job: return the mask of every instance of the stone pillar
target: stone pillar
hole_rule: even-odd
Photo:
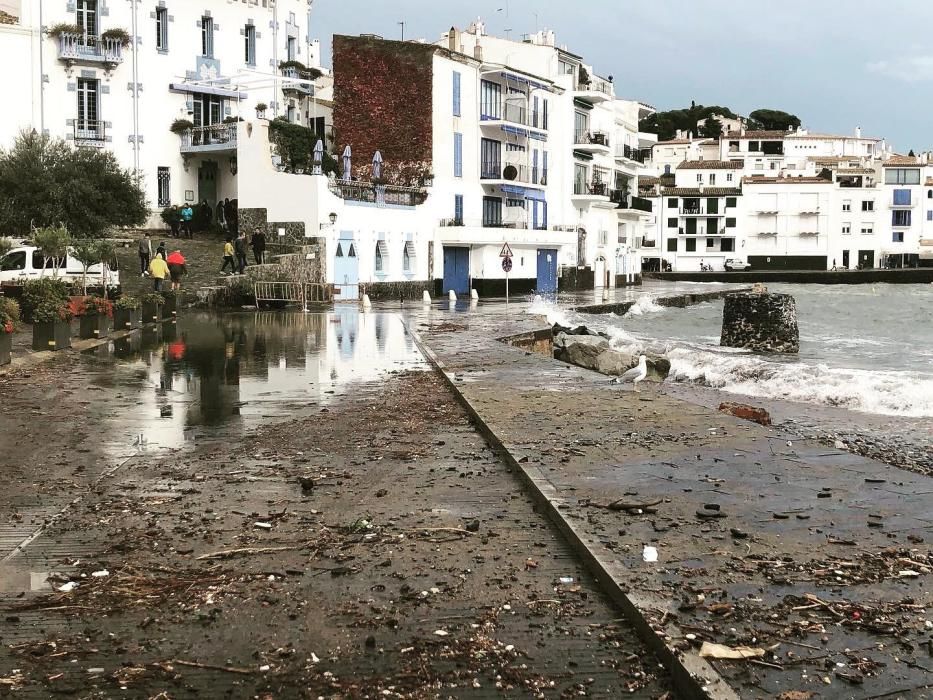
[[[799,353],[799,334],[795,299],[791,295],[785,294],[768,293],[763,287],[752,292],[730,294],[725,297],[721,338],[721,346],[743,348],[760,352]]]

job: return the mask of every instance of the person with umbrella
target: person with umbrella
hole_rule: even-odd
[[[175,250],[168,256],[167,261],[171,282],[171,289],[174,291],[181,288],[181,279],[187,273],[186,265],[186,261],[180,250]]]

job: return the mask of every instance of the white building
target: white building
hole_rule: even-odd
[[[161,0],[146,4],[136,0],[71,0],[53,3],[24,1],[10,4],[20,21],[13,25],[0,24],[0,58],[7,67],[12,96],[0,125],[0,143],[7,148],[22,129],[34,129],[85,147],[111,149],[123,166],[139,174],[153,213],[151,225],[162,226],[156,214],[165,205],[237,197],[235,128],[224,122],[255,114],[256,104],[267,103],[269,115],[287,115],[294,121],[313,125],[313,107],[308,99],[313,89],[293,67],[280,69],[280,63],[291,60],[311,66],[319,66],[319,45],[310,38],[308,0],[206,0],[198,5],[184,0]],[[190,120],[196,129],[177,134],[169,130],[176,120]],[[249,83],[248,90],[233,87]]]

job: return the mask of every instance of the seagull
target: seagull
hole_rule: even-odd
[[[645,379],[647,375],[646,355],[642,354],[639,358],[638,364],[619,377],[616,383],[622,384],[631,381],[635,392],[640,393],[637,388],[637,384]]]

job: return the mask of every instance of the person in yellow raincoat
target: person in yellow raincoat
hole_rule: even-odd
[[[169,275],[169,269],[167,264],[161,254],[157,254],[152,260],[149,266],[149,272],[154,284],[154,290],[157,292],[161,291],[163,282]]]

